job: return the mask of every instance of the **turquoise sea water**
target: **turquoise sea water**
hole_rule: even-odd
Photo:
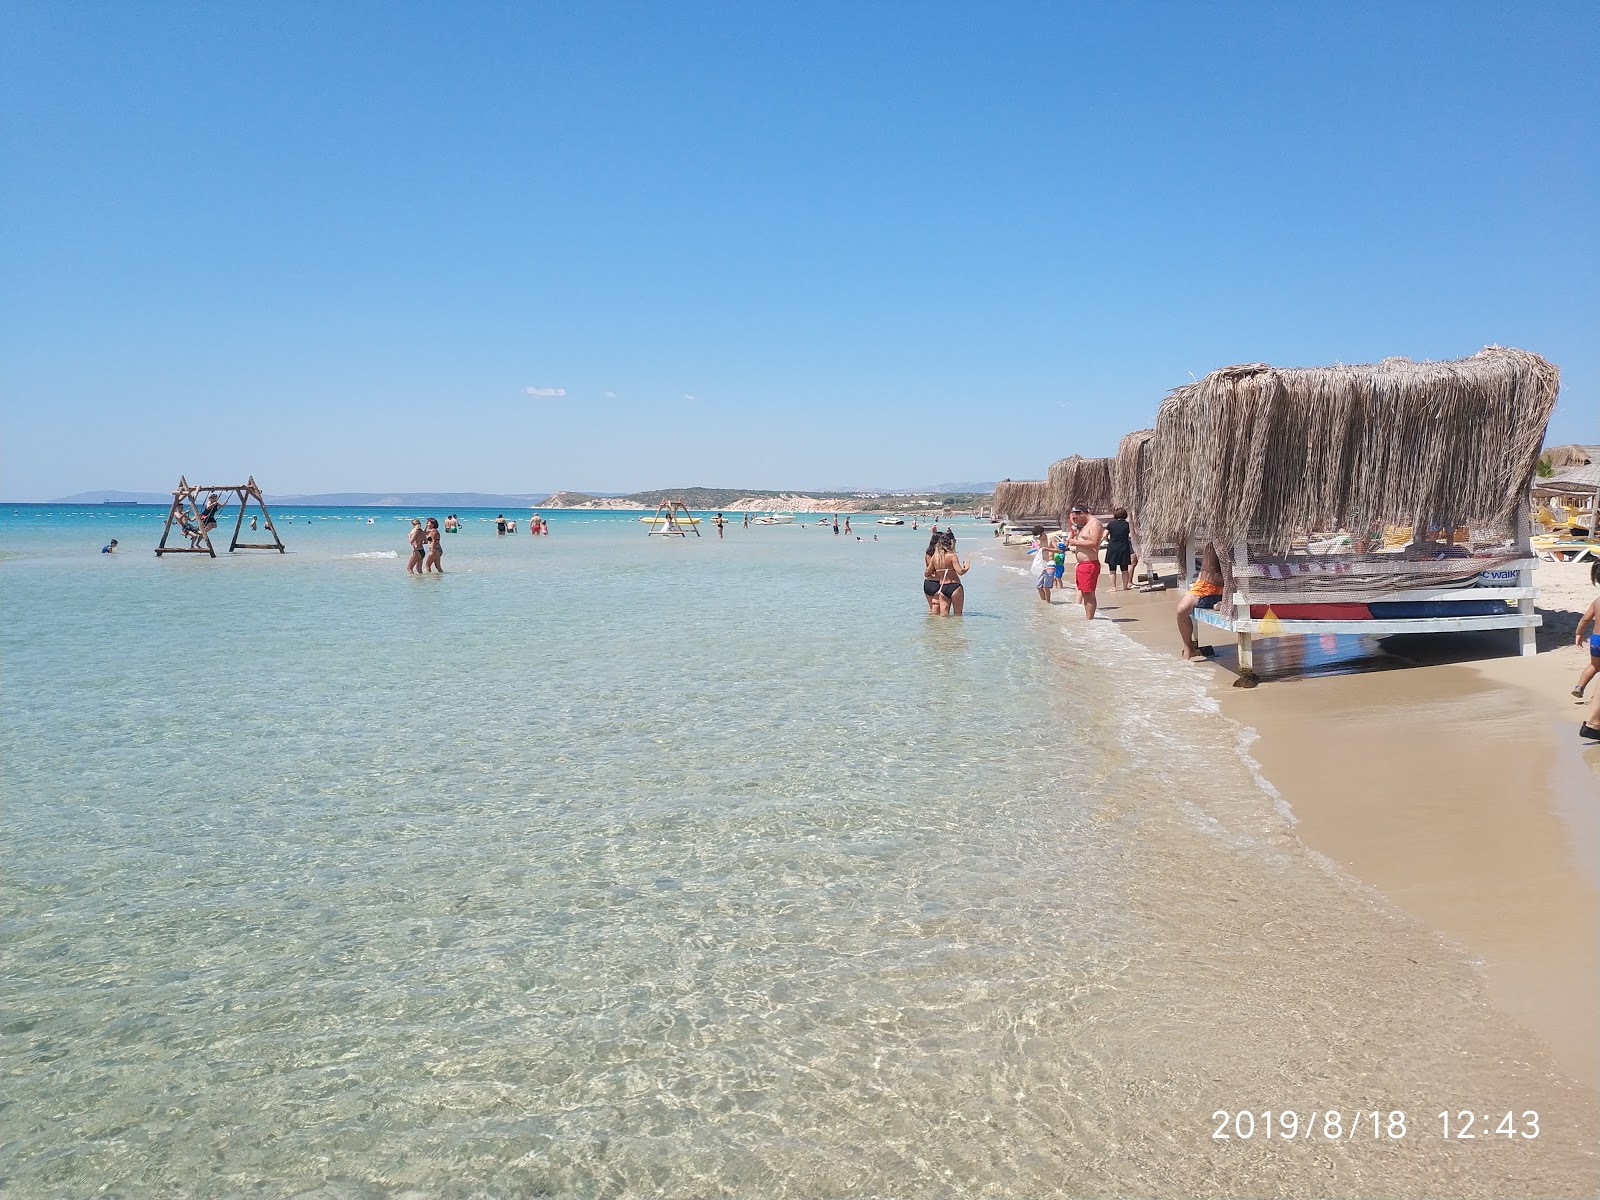
[[[553,513],[551,537],[495,537],[490,511],[447,538],[444,578],[405,575],[406,512],[360,509],[275,512],[290,553],[154,558],[162,511],[81,506],[0,510],[4,724],[0,1192],[9,1195],[627,1196],[1460,1195],[1580,1194],[1594,1176],[1592,1098],[1554,1076],[1534,1043],[1492,1011],[1463,955],[1310,855],[1242,750],[1248,740],[1179,668],[1066,606],[1040,607],[1019,559],[972,521],[955,524],[973,563],[964,619],[929,619],[919,589],[925,531],[861,524],[859,541],[802,525],[647,538],[635,514]],[[1430,1116],[1444,1105],[1565,1109],[1535,1155],[1514,1144],[1406,1143],[1215,1141],[1215,1109],[1405,1108]]]

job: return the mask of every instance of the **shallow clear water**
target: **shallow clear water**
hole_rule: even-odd
[[[406,577],[403,519],[387,509],[276,514],[291,553],[155,559],[161,512],[83,507],[0,511],[5,716],[1,1191],[6,1194],[381,1195],[1456,1195],[1583,1194],[1594,1181],[1594,1098],[1552,1075],[1534,1043],[1490,1010],[1462,955],[1310,856],[1239,748],[1248,735],[1218,715],[1192,679],[1066,605],[1044,610],[1016,559],[977,524],[956,524],[973,564],[964,619],[928,619],[919,589],[922,532],[863,524],[861,542],[800,525],[649,539],[633,515],[555,513],[553,536],[495,538],[487,512],[447,539],[444,578]],[[1417,1113],[1403,1143],[1215,1142],[1213,1109],[1357,1107]],[[1422,1132],[1444,1106],[1558,1111],[1535,1146],[1451,1144]]]

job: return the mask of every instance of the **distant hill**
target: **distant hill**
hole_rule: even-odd
[[[294,504],[306,506],[472,508],[507,508],[528,507],[544,502],[547,493],[525,494],[445,493],[394,492],[390,493],[334,493],[299,495],[285,495],[267,494],[268,504]]]
[[[360,492],[305,494],[267,494],[268,505],[453,509],[480,508],[577,507],[607,502],[610,507],[653,508],[665,500],[682,499],[693,509],[706,510],[735,506],[743,500],[803,495],[823,501],[837,501],[839,511],[915,507],[915,501],[952,507],[972,507],[992,496],[994,484],[953,484],[921,489],[853,489],[844,491],[756,488],[722,488],[699,486],[645,490],[631,493],[568,491],[514,494],[459,492]],[[171,492],[140,492],[105,489],[58,498],[52,504],[99,504],[104,500],[169,505]]]
[[[98,504],[106,500],[121,503],[134,502],[144,504],[170,505],[172,498],[171,493],[122,491],[111,489],[80,493],[56,499],[48,503],[61,504]]]
[[[561,490],[547,497],[543,504],[551,508],[632,508],[651,509],[668,500],[681,499],[689,508],[702,511],[728,511],[780,509],[850,512],[873,511],[918,511],[933,508],[975,508],[991,502],[993,493],[952,490],[931,490],[919,492],[823,491],[806,492],[702,487],[679,487],[608,496]]]

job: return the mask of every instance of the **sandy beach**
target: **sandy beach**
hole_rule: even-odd
[[[1201,642],[1218,645],[1216,657],[1191,669],[1205,674],[1225,715],[1259,732],[1250,752],[1291,810],[1303,843],[1449,939],[1468,959],[1481,964],[1491,1001],[1546,1043],[1557,1066],[1588,1087],[1600,1087],[1600,822],[1600,751],[1581,743],[1575,732],[1582,710],[1569,694],[1587,654],[1573,644],[1573,628],[1592,595],[1587,565],[1542,563],[1535,576],[1545,620],[1537,656],[1518,657],[1514,635],[1433,635],[1390,640],[1285,638],[1259,642],[1255,659],[1264,684],[1256,689],[1234,689],[1234,648],[1219,631],[1200,626]],[[1172,610],[1181,592],[1111,593],[1102,582],[1100,612],[1125,634],[1162,653],[1178,653]]]

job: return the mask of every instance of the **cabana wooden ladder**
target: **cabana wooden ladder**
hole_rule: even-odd
[[[201,498],[217,495],[220,502],[215,515],[221,515],[229,503],[221,498],[230,493],[237,497],[239,509],[228,549],[230,553],[240,549],[259,549],[285,552],[285,547],[277,533],[260,488],[251,475],[244,484],[205,486],[189,484],[185,476],[180,476],[158,546],[154,550],[158,557],[168,554],[206,554],[216,557],[210,534],[215,522],[208,529]],[[259,507],[266,533],[273,539],[270,543],[248,543],[240,541],[247,509],[252,501]],[[178,527],[180,537],[189,541],[187,546],[168,545],[175,523]]]

